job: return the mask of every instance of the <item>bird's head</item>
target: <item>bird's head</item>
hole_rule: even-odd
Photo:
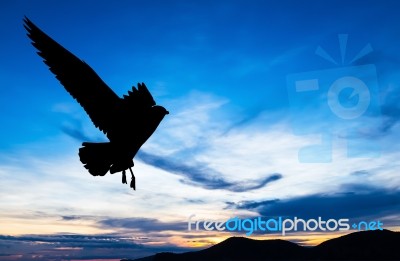
[[[168,112],[164,107],[159,105],[155,105],[154,107],[153,105],[153,111],[161,115],[165,115],[164,116],[168,114],[169,114],[169,110]]]
[[[151,114],[154,116],[150,117],[153,119],[154,123],[158,125],[162,120],[165,116],[166,115],[170,113],[163,107],[158,105],[151,107]]]
[[[168,112],[164,107],[157,105],[153,106],[152,109],[153,113],[162,117],[163,117],[168,114],[169,114],[169,110]]]

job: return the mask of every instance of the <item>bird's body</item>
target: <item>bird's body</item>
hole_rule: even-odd
[[[135,188],[134,176],[131,169],[134,157],[140,148],[154,132],[168,111],[163,107],[156,104],[151,94],[143,83],[135,87],[122,98],[118,97],[101,79],[92,68],[52,39],[42,31],[27,18],[24,19],[25,27],[34,47],[38,49],[38,53],[44,60],[56,77],[65,88],[79,103],[85,110],[96,127],[105,133],[110,142],[98,143],[84,142],[79,150],[80,160],[93,176],[104,176],[109,170],[111,174],[123,171],[123,183],[126,183],[125,170],[130,169],[132,176],[131,187]]]

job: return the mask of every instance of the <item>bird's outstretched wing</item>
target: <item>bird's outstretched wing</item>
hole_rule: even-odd
[[[138,83],[138,88],[136,89],[133,85],[132,90],[133,91],[128,91],[128,95],[124,95],[124,102],[129,106],[131,110],[136,110],[139,114],[143,109],[147,109],[157,104],[156,103],[153,98],[151,94],[144,83]]]
[[[32,45],[39,50],[38,54],[44,59],[44,63],[49,66],[50,71],[54,73],[56,77],[65,88],[79,103],[84,109],[91,119],[94,125],[106,134],[112,127],[113,117],[118,106],[122,99],[121,99],[107,86],[91,67],[63,47],[42,31],[25,16],[24,22],[24,26],[28,33],[29,38],[32,40]]]

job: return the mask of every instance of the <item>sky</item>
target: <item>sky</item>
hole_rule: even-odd
[[[385,229],[400,231],[400,194],[399,131],[400,107],[397,101],[400,97],[400,23],[398,19],[399,1],[300,1],[222,0],[76,1],[17,1],[0,1],[0,126],[0,260],[115,260],[141,257],[162,251],[180,252],[208,247],[231,236],[246,236],[243,232],[188,230],[188,218],[225,221],[231,218],[286,217],[338,219],[347,218],[351,223],[381,221]],[[37,55],[23,27],[24,15],[59,43],[90,65],[120,97],[139,82],[145,82],[157,102],[170,112],[135,157],[136,192],[121,183],[121,174],[92,177],[79,161],[78,150],[83,141],[101,142],[107,138],[94,127],[82,108],[69,95]],[[284,236],[277,232],[255,233],[249,237],[257,239],[279,238],[305,245],[315,245],[325,240],[357,230],[344,231],[301,231],[288,233]]]

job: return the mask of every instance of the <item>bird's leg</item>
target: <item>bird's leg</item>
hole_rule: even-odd
[[[122,172],[122,182],[123,184],[127,184],[126,175],[126,173],[124,169]]]
[[[135,190],[136,190],[135,181],[135,177],[133,173],[131,168],[128,169],[130,170],[132,177],[131,176],[132,179],[131,180],[130,187],[134,189]]]

